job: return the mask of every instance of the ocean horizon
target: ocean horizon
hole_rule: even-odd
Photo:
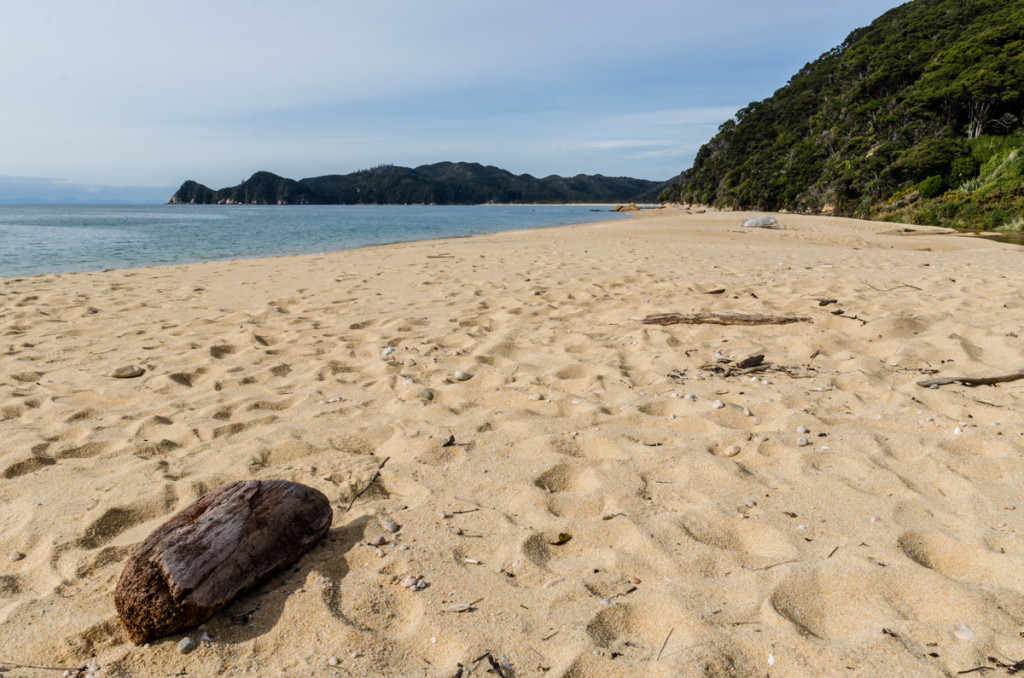
[[[625,214],[595,210],[595,205],[533,205],[413,206],[385,205],[332,206],[163,205],[5,204],[0,206],[0,278],[193,263],[204,261],[272,257],[353,249],[377,245],[621,219]]]

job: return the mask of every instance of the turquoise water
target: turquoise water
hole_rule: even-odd
[[[431,239],[615,219],[624,215],[605,211],[595,212],[588,206],[322,206],[114,205],[0,205],[0,277],[138,267],[226,259],[263,257],[342,250],[387,243]]]

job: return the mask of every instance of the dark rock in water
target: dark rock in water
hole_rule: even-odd
[[[748,227],[763,228],[781,230],[786,228],[778,222],[775,216],[771,215],[769,216],[752,218],[745,220],[741,226]]]
[[[283,480],[252,480],[231,483],[205,495],[167,521],[146,538],[129,559],[117,585],[114,600],[119,617],[131,640],[139,644],[197,625],[227,605],[238,594],[251,588],[275,572],[292,564],[325,535],[331,524],[333,512],[326,496],[314,488]]]

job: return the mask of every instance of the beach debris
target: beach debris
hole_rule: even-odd
[[[447,438],[443,440],[440,446],[444,448],[455,446],[456,442],[455,436],[451,433]]]
[[[1000,376],[974,378],[970,377],[948,377],[931,379],[917,382],[917,386],[928,387],[934,387],[956,383],[971,387],[981,385],[993,385],[999,383],[1009,382],[1024,379],[1024,371]]]
[[[398,532],[400,528],[398,524],[392,521],[385,521],[383,525],[384,529],[389,532],[393,534]]]
[[[21,560],[25,558],[25,554],[20,552],[14,549],[9,555],[9,560],[12,562],[16,562]]]
[[[559,533],[559,534],[556,540],[550,542],[551,545],[559,546],[565,544],[572,539],[572,535],[568,533]]]
[[[333,513],[328,498],[314,488],[284,480],[250,480],[231,483],[206,494],[168,520],[148,536],[129,558],[116,587],[114,601],[118,615],[130,639],[138,645],[201,623],[231,602],[237,594],[252,587],[271,574],[294,563],[326,534],[331,524]]]
[[[384,466],[391,457],[386,457],[379,465],[370,480],[364,488],[354,495],[345,511],[347,513],[352,507],[357,499],[369,489],[377,479],[379,477],[380,473]]]
[[[191,652],[196,647],[196,643],[191,637],[185,636],[187,637],[182,638],[177,646],[176,651],[180,654],[187,654]]]
[[[643,324],[657,325],[698,324],[739,325],[761,325],[786,324],[800,322],[810,322],[812,318],[799,316],[778,316],[758,314],[746,314],[726,312],[703,311],[689,314],[671,313],[656,314],[647,316],[639,321]]]
[[[768,216],[748,218],[741,223],[743,227],[759,228],[779,230],[784,230],[785,228],[777,219],[773,214]]]
[[[470,379],[474,376],[472,373],[463,370],[455,371],[454,378],[457,381],[466,381]]]
[[[475,609],[475,605],[484,599],[480,598],[470,603],[458,603],[450,605],[444,609],[444,612],[455,613],[467,612]]]
[[[109,376],[113,378],[120,378],[124,379],[129,378],[135,378],[143,375],[147,371],[142,366],[135,364],[131,365],[123,366],[112,371]]]

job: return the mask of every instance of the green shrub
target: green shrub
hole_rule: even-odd
[[[946,191],[946,184],[943,178],[937,174],[924,180],[918,185],[918,189],[922,198],[929,199],[937,197]]]

